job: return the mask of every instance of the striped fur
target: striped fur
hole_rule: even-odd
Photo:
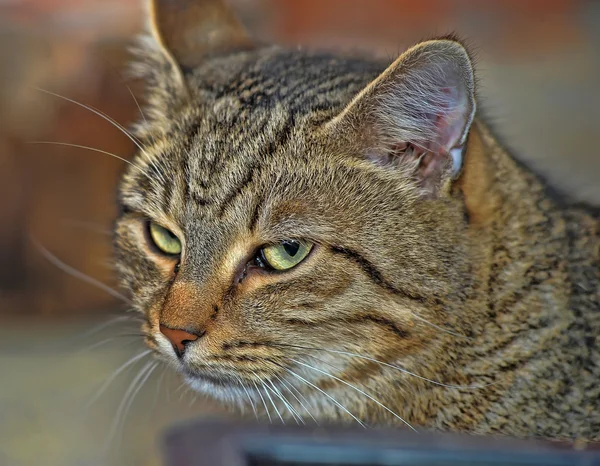
[[[185,91],[176,77],[178,70],[153,39],[143,39],[137,70],[148,83],[148,106],[135,131],[144,146],[121,182],[122,213],[116,225],[116,256],[120,275],[138,310],[146,316],[150,346],[182,372],[192,387],[234,404],[260,403],[262,382],[282,391],[299,414],[307,414],[291,395],[290,384],[306,397],[312,416],[324,421],[355,422],[348,412],[365,423],[404,425],[390,410],[417,428],[569,439],[600,439],[600,361],[599,214],[553,198],[542,180],[507,154],[478,117],[472,125],[460,177],[444,180],[436,196],[423,196],[410,163],[381,166],[366,158],[362,122],[330,129],[354,98],[384,71],[387,64],[269,46],[209,54],[194,69],[182,69]],[[247,272],[244,267],[259,246],[287,239],[306,239],[317,245],[306,260],[287,273]],[[152,251],[143,225],[147,218],[159,222],[181,238],[184,252],[179,264]],[[159,322],[176,328],[201,329],[206,332],[179,361],[158,329]],[[286,405],[275,399],[283,414]],[[370,101],[381,112],[377,99]]]

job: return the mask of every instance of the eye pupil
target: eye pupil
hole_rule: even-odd
[[[284,240],[284,241],[261,248],[257,262],[262,267],[281,271],[291,269],[304,260],[312,249],[313,243],[294,240]]]
[[[288,255],[292,257],[296,256],[301,246],[299,242],[293,241],[283,241],[282,245]]]

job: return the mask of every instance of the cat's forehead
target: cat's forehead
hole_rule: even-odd
[[[205,63],[194,70],[189,77],[193,94],[198,91],[201,97],[219,99],[226,96],[238,99],[240,108],[251,112],[264,108],[284,107],[294,114],[334,111],[345,104],[384,68],[381,64],[354,57],[343,57],[322,53],[314,53],[272,46],[253,50],[208,58]]]
[[[134,164],[142,170],[132,169],[123,186],[124,197],[136,198],[139,204],[183,217],[192,209],[210,212],[209,205],[220,206],[217,210],[223,210],[248,191],[266,189],[276,179],[284,183],[298,183],[298,177],[312,177],[311,171],[322,168],[322,163],[315,163],[315,157],[321,157],[318,138],[313,137],[317,126],[335,116],[379,71],[379,65],[355,59],[285,50],[278,47],[213,57],[190,74],[190,96],[186,104],[173,114],[166,132],[161,128],[160,136],[149,135],[149,147],[138,153]]]
[[[216,130],[213,125],[205,120],[186,137],[160,143],[161,148],[150,148],[146,155],[140,153],[123,186],[122,194],[141,210],[151,215],[165,215],[182,225],[194,218],[194,223],[205,220],[212,224],[224,224],[228,218],[239,224],[240,216],[257,216],[255,211],[259,206],[263,208],[297,197],[299,191],[310,191],[316,176],[320,178],[327,169],[325,164],[313,162],[319,155],[319,145],[303,134],[303,128],[290,126],[288,113],[274,111],[266,124],[270,130],[262,133],[251,125],[245,125],[238,130],[222,128]],[[248,227],[256,220],[247,219]]]

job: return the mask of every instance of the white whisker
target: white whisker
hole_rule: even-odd
[[[100,347],[108,343],[112,342],[116,340],[120,337],[135,338],[134,340],[124,343],[121,347],[129,345],[138,341],[144,335],[140,334],[119,334],[121,335],[116,335],[112,337],[106,338],[100,341],[86,347],[80,350],[80,352],[88,352]]]
[[[416,432],[418,431],[409,423],[396,413],[367,393],[355,386],[327,372],[312,366],[296,360],[291,358],[287,358],[295,363],[316,371],[334,379],[346,385],[360,393],[390,413],[402,422],[411,429]]]
[[[428,325],[432,327],[441,331],[457,337],[462,338],[469,340],[473,339],[469,337],[468,336],[457,333],[440,326],[432,323],[420,316],[413,312],[411,312],[411,314],[415,319],[419,320]]]
[[[85,109],[91,112],[100,117],[106,121],[112,124],[118,129],[136,145],[138,149],[147,155],[147,154],[137,139],[132,136],[130,132],[115,120],[101,111],[90,106],[53,92],[40,88],[35,89],[39,91],[67,101]]]
[[[185,390],[179,390],[177,391],[181,391],[179,398],[180,403],[186,395],[187,396],[191,389],[191,387],[187,384],[183,383],[181,386],[181,388],[185,388]]]
[[[125,86],[128,90],[131,96],[137,107],[140,114],[146,125],[147,126],[149,126],[149,124],[140,104],[139,104],[138,100],[130,87],[130,86],[125,83],[124,84]],[[151,135],[152,142],[155,143],[155,138]]]
[[[36,144],[57,145],[70,147],[79,148],[103,154],[110,156],[116,159],[126,163],[137,168],[142,171],[141,167],[139,167],[130,161],[124,158],[117,155],[104,150],[88,146],[71,143],[56,141],[28,141],[27,144]]]
[[[337,406],[353,418],[360,425],[366,429],[366,425],[346,408],[342,405],[334,398],[330,395],[318,387],[302,377],[290,369],[283,366],[279,366],[287,371],[293,376],[297,378],[303,382],[314,388],[324,395],[329,399]]]
[[[158,362],[153,362],[149,369],[147,369],[144,376],[140,380],[135,390],[131,394],[128,401],[123,410],[123,414],[121,417],[121,421],[117,433],[121,434],[126,422],[127,416],[136,397],[144,385],[158,365]]]
[[[197,395],[193,395],[193,396],[189,398],[191,398],[189,403],[188,404],[188,408],[191,408],[197,401],[198,397]]]
[[[321,348],[279,344],[279,346],[285,346],[308,350],[317,351],[330,352],[328,353],[340,354],[367,360],[384,366],[389,367],[416,378],[440,386],[447,388],[466,390],[469,389],[481,389],[493,385],[493,383],[481,385],[465,386],[446,384],[421,376],[398,366],[378,360],[374,358],[350,352],[338,350],[332,350]]]
[[[152,413],[155,411],[158,401],[160,390],[163,381],[168,369],[168,366],[165,365],[164,369],[159,377],[158,382],[157,380],[156,388],[151,406],[150,412]]]
[[[90,401],[86,404],[85,408],[86,410],[97,401],[104,392],[120,373],[122,373],[125,369],[133,364],[137,361],[148,355],[153,351],[150,350],[146,350],[134,356],[127,361],[117,369],[113,373],[108,379],[106,379],[102,385],[96,392]]]
[[[86,339],[91,336],[107,328],[108,327],[117,323],[124,322],[140,324],[145,321],[137,316],[120,315],[99,324],[89,330],[75,336],[75,337],[67,339],[67,340],[61,343],[60,347],[69,347],[78,341]]]
[[[265,389],[265,393],[269,400],[271,404],[274,408],[278,416],[283,424],[285,424],[285,422],[280,412],[269,393],[270,388],[261,380],[262,385]]]
[[[276,376],[280,383],[287,388],[290,393],[313,420],[318,426],[319,424],[318,422],[307,407],[298,397],[299,396],[308,404],[310,404],[301,392],[296,389],[293,385],[286,382],[282,377]],[[293,394],[295,390],[296,394]]]
[[[245,385],[241,379],[239,383],[245,392],[248,399],[249,400],[256,419],[258,420],[258,415],[255,404],[250,394],[245,386]]]
[[[272,419],[267,405],[261,392],[257,384],[256,385],[256,381],[253,381],[253,382],[265,409],[265,411],[269,420],[270,423],[272,423]],[[259,378],[257,377],[255,373],[254,372],[255,377]]]
[[[132,380],[117,409],[117,414],[110,426],[108,434],[106,438],[105,448],[107,452],[109,451],[116,434],[118,426],[119,426],[123,409],[127,404],[132,393],[137,392],[138,382],[143,379],[147,371],[156,366],[157,363],[150,361],[141,369],[133,380]]]
[[[305,423],[302,418],[290,403],[281,392],[273,383],[272,381],[266,381],[270,384],[274,394],[281,400],[288,411],[292,416],[298,425],[300,420],[304,425]]]
[[[183,393],[182,391],[186,386],[185,382],[181,382],[177,388],[175,390],[173,394],[174,395],[176,395],[181,392]]]
[[[137,99],[134,94],[130,87],[130,86],[125,83],[124,84],[126,88],[127,88],[135,103],[146,125],[148,125],[148,122]]]
[[[81,272],[60,260],[43,246],[39,242],[35,237],[31,236],[31,240],[36,247],[46,259],[58,268],[72,276],[73,276],[79,279],[104,291],[110,295],[123,301],[128,304],[132,304],[127,297],[94,278],[87,275]]]
[[[147,127],[148,126],[148,122],[144,113],[137,99],[129,86],[126,83],[125,85],[133,99]],[[160,173],[159,167],[160,163],[160,160],[155,160],[148,158],[149,163],[153,165],[157,173]],[[159,176],[164,184],[165,183],[163,175]],[[152,142],[155,143],[155,138],[151,135]],[[166,169],[165,164],[163,161],[162,166]]]
[[[149,162],[156,168],[158,167],[154,163],[152,158],[135,137],[124,127],[115,120],[101,111],[90,106],[86,105],[64,96],[39,88],[35,88],[38,90],[45,93],[67,101],[79,106],[89,111],[102,118],[106,121],[112,124],[131,140],[146,157]],[[161,172],[157,168],[157,173],[161,182],[166,185],[167,182]]]
[[[398,366],[381,361],[374,358],[353,353],[335,350],[322,350],[324,351],[336,353],[341,354],[345,354],[349,356],[356,357],[362,359],[371,361],[382,365],[388,367],[395,369],[401,372],[414,377],[442,387],[456,389],[480,389],[488,386],[492,384],[479,385],[469,386],[465,386],[446,384],[421,376]]]

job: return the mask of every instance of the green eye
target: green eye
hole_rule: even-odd
[[[169,255],[177,255],[181,253],[182,249],[180,240],[169,230],[152,221],[149,224],[149,230],[152,241],[157,248],[162,252]]]
[[[300,263],[310,252],[314,244],[300,241],[288,240],[277,244],[265,247],[261,250],[261,254],[267,265],[276,270],[281,271],[291,269]]]

